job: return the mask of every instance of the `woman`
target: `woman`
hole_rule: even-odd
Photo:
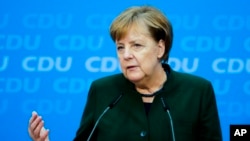
[[[110,34],[116,45],[117,54],[119,59],[122,70],[122,74],[118,74],[102,78],[95,81],[91,85],[86,106],[84,110],[81,122],[74,141],[92,140],[101,141],[139,141],[143,140],[148,141],[174,140],[179,141],[222,141],[221,130],[213,87],[209,81],[199,77],[174,71],[165,63],[168,60],[173,38],[171,25],[163,13],[154,7],[146,6],[140,7],[130,7],[119,15],[113,22],[110,28]],[[44,141],[48,136],[48,130],[44,129],[42,119],[35,113],[33,113],[29,123],[29,133],[32,139],[36,141]],[[109,103],[115,98],[115,103]],[[116,97],[121,95],[118,99]],[[107,108],[109,104],[111,107]]]

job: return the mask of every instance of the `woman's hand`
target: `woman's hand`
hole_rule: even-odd
[[[28,132],[33,141],[49,141],[49,130],[44,128],[44,120],[43,122],[42,117],[37,114],[37,112],[33,111],[32,114],[32,116],[29,121]]]

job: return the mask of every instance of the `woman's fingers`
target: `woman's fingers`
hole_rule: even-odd
[[[42,141],[49,141],[48,134],[49,134],[49,130],[44,128],[45,127],[43,127],[40,133],[40,137]]]
[[[28,131],[31,138],[35,141],[49,141],[49,140],[48,133],[49,135],[49,130],[45,129],[44,126],[44,120],[43,122],[42,117],[37,114],[37,112],[33,111],[32,114],[31,119],[30,117]]]
[[[33,125],[32,127],[31,124],[35,121],[38,116],[38,114],[37,113],[33,111],[32,114],[32,115],[29,121],[29,127],[33,128],[34,124]]]
[[[31,131],[31,132],[36,133],[38,133],[41,131],[40,130],[36,128],[39,128],[39,126],[41,130],[41,124],[43,124],[42,121],[42,117],[40,116],[35,115],[34,118],[32,115],[33,119],[31,119],[30,127]],[[38,130],[39,130],[39,132],[37,131]]]
[[[40,135],[41,130],[43,127],[44,126],[44,122],[41,117],[38,117],[38,119],[33,122],[36,122],[35,124],[38,125],[34,128],[33,133],[34,133],[35,137],[39,137]],[[37,122],[36,122],[37,121]]]
[[[32,116],[29,121],[29,132],[32,138],[36,138],[40,136],[40,132],[42,128],[44,123],[43,124],[42,117],[37,114],[37,113],[33,111],[32,114]]]
[[[34,138],[38,135],[33,132],[35,131],[37,126],[41,120],[41,116],[40,118],[36,112],[32,112],[32,115],[29,121],[29,125],[28,130],[31,137]]]

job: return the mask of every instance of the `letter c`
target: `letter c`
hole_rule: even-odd
[[[221,58],[217,59],[213,62],[212,67],[215,72],[220,73],[225,73],[226,72],[225,69],[220,69],[218,66],[219,64],[227,61],[225,58]]]
[[[93,62],[101,61],[101,58],[99,57],[93,57],[89,58],[86,62],[85,65],[88,71],[93,72],[98,72],[99,70],[99,68],[96,68],[92,66]]]
[[[23,60],[22,64],[23,68],[27,71],[35,71],[35,67],[31,67],[27,64],[31,61],[35,61],[37,58],[33,56],[34,57],[28,57]]]

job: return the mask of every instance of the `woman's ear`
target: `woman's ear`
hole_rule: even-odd
[[[161,39],[158,41],[158,56],[157,56],[160,60],[163,56],[165,51],[165,41]]]

